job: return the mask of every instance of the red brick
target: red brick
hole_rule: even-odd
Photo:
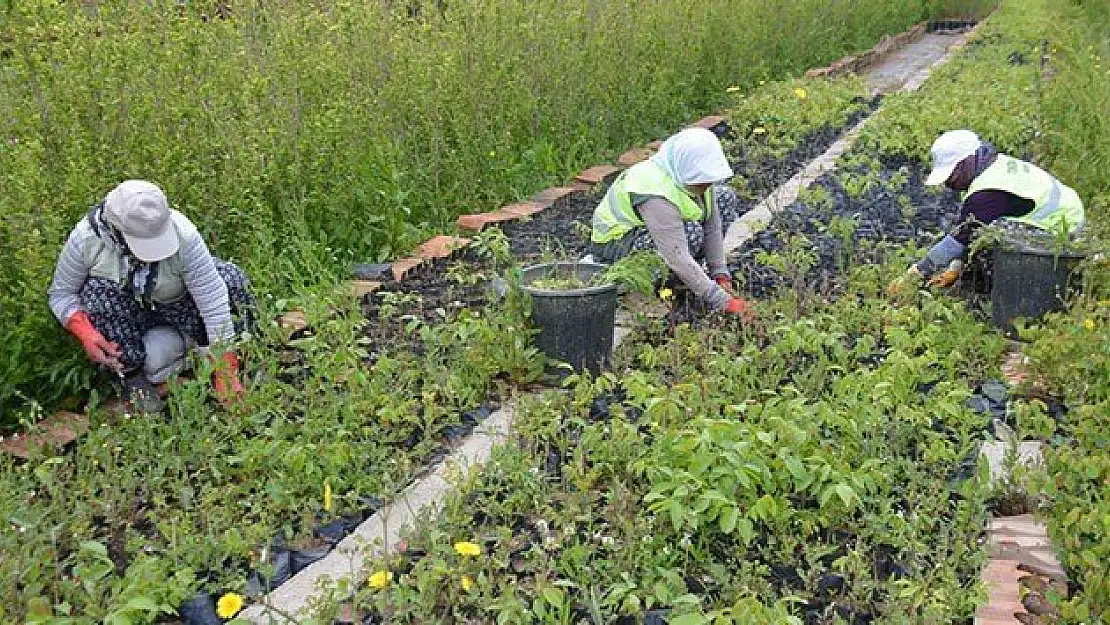
[[[695,122],[695,126],[709,130],[713,130],[722,125],[728,125],[725,117],[718,115],[711,115],[703,118]]]
[[[469,214],[458,217],[456,224],[458,228],[462,230],[478,232],[483,229],[487,222],[486,219],[489,213],[480,213],[478,214]]]
[[[394,279],[401,282],[406,274],[423,263],[423,259],[418,257],[411,257],[394,262],[391,267]]]
[[[0,452],[13,455],[23,459],[28,459],[38,450],[44,447],[48,449],[60,449],[88,431],[88,420],[85,415],[68,412],[60,412],[51,417],[48,417],[37,424],[34,433],[16,434],[0,443]]]
[[[432,238],[419,246],[416,251],[417,256],[429,260],[448,257],[455,251],[463,247],[469,243],[469,239],[461,237],[454,237],[445,235],[441,235]]]
[[[349,283],[349,290],[356,298],[360,298],[377,290],[382,286],[382,282],[361,280],[354,280]]]
[[[560,187],[553,187],[543,190],[532,197],[531,201],[547,208],[561,204],[564,200],[580,192],[578,188],[571,186],[562,186]]]
[[[542,204],[530,201],[526,201],[502,207],[499,212],[503,214],[510,215],[513,219],[517,219],[530,216],[540,212],[546,208]]]
[[[634,148],[625,152],[618,157],[617,162],[621,166],[629,167],[642,161],[646,160],[654,154],[654,151],[646,148]]]
[[[592,185],[612,182],[619,174],[621,170],[619,168],[609,165],[598,165],[587,169],[575,177],[576,181]]]

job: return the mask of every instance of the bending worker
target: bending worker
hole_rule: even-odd
[[[611,263],[635,251],[655,248],[667,265],[692,292],[705,300],[713,309],[743,316],[751,315],[748,303],[735,296],[724,253],[724,232],[738,216],[739,199],[731,188],[723,184],[734,175],[715,134],[706,129],[692,128],[677,133],[664,142],[656,155],[627,169],[613,184],[593,213],[590,254],[599,262]],[[703,257],[708,267],[708,275],[698,260]]]
[[[1083,226],[1085,219],[1083,204],[1076,192],[1043,170],[1031,164],[997,152],[993,146],[968,130],[954,130],[942,134],[932,145],[933,169],[924,183],[928,185],[945,184],[948,188],[962,192],[962,204],[955,231],[947,235],[930,249],[926,257],[909,268],[906,277],[919,283],[924,277],[930,286],[946,287],[954,283],[962,271],[964,254],[977,228],[1005,218],[1051,232],[1065,231],[1072,236]]]
[[[148,375],[148,332],[161,325],[173,329],[202,349],[214,343],[233,340],[236,330],[253,324],[253,301],[246,276],[236,265],[213,258],[197,228],[182,214],[170,208],[160,187],[146,181],[128,180],[118,185],[75,226],[61,253],[48,294],[50,307],[61,324],[80,341],[90,360],[119,374],[123,378],[124,396],[141,412],[159,412],[164,405]],[[213,374],[214,387],[223,402],[242,393],[238,358],[234,351],[225,351]]]

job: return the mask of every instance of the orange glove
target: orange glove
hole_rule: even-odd
[[[714,281],[722,288],[731,295],[734,295],[732,278],[726,274],[718,274],[714,277]]]
[[[931,288],[945,288],[951,286],[961,276],[963,265],[962,261],[954,260],[948,266],[946,270],[937,274],[928,280],[927,286]]]
[[[240,361],[236,353],[232,351],[223,352],[222,362],[216,362],[212,375],[213,386],[220,401],[227,407],[235,401],[242,399],[244,393],[244,389],[239,378]]]
[[[728,313],[734,315],[741,317],[744,322],[750,322],[754,320],[755,314],[750,304],[741,298],[732,297],[728,302],[724,310]]]
[[[89,359],[95,363],[106,366],[118,372],[122,371],[123,366],[119,359],[121,355],[120,347],[116,344],[107,340],[92,324],[87,312],[82,310],[72,314],[65,325],[66,329],[80,341]]]

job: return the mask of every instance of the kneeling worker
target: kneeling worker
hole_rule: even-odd
[[[1037,166],[997,152],[993,146],[968,130],[955,130],[943,133],[932,145],[933,169],[924,183],[928,185],[945,184],[948,188],[962,192],[962,204],[955,231],[947,235],[929,250],[925,258],[909,267],[906,279],[917,282],[927,278],[929,286],[947,287],[954,283],[962,271],[964,254],[977,228],[1004,218],[1052,232],[1064,231],[1073,236],[1083,225],[1085,220],[1083,203],[1076,192]]]
[[[122,376],[125,397],[140,412],[158,412],[163,405],[144,369],[148,358],[146,335],[157,328],[170,328],[200,347],[231,340],[237,331],[253,324],[254,303],[245,274],[233,264],[213,258],[197,228],[183,214],[171,209],[160,187],[146,181],[128,180],[118,185],[75,226],[61,252],[48,294],[50,307],[61,324],[80,341],[89,359]],[[234,351],[225,351],[212,377],[216,392],[225,403],[244,392],[238,377],[239,361]]]
[[[717,310],[744,317],[751,316],[751,308],[746,301],[735,296],[725,260],[724,233],[738,215],[739,200],[734,190],[723,184],[734,176],[716,135],[706,129],[692,128],[677,133],[663,143],[656,155],[622,172],[593,213],[590,255],[599,262],[611,263],[635,251],[655,248],[667,265],[690,290]],[[704,271],[698,258],[705,258],[709,272]]]

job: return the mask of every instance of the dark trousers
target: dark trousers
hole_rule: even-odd
[[[156,304],[153,309],[144,308],[134,297],[115,282],[102,278],[88,278],[80,294],[83,307],[87,312],[93,325],[106,339],[119,345],[122,353],[120,360],[126,372],[141,370],[147,356],[143,338],[148,331],[157,326],[173,327],[199,345],[206,346],[209,342],[204,322],[192,297],[187,294],[177,301],[169,304]],[[250,289],[249,280],[243,271],[234,264],[216,259],[215,263],[217,272],[227,285],[231,309],[236,332],[253,329],[255,324],[256,304]]]

